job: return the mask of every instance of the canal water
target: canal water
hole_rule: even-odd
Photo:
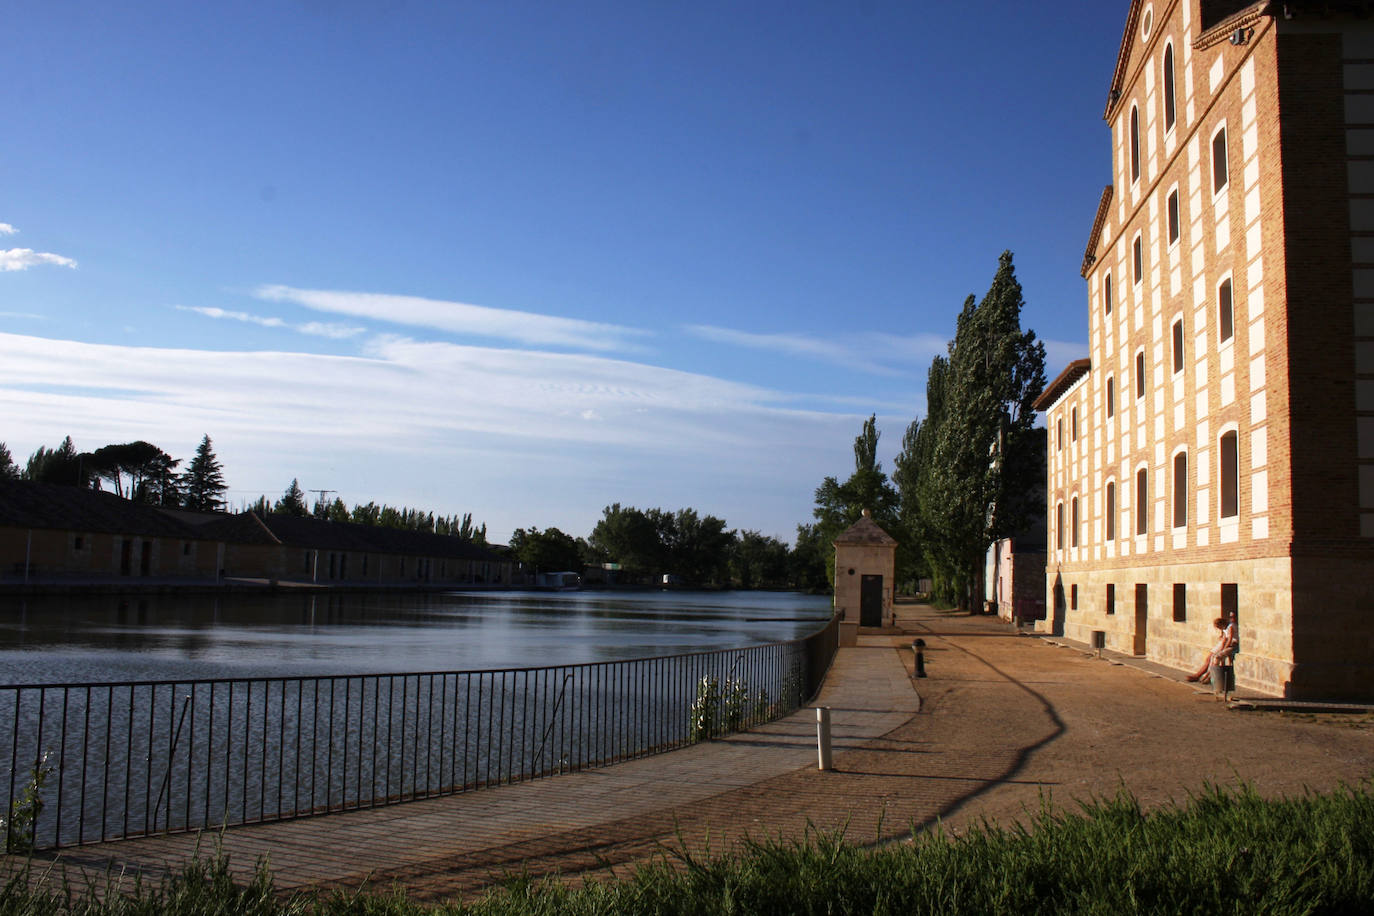
[[[794,639],[817,631],[832,615],[829,597],[767,592],[603,591],[548,592],[359,593],[163,596],[123,595],[0,599],[0,685],[181,679],[318,676],[554,666],[741,647]]]

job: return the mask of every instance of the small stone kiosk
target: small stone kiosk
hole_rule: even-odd
[[[869,509],[864,509],[861,519],[835,539],[834,605],[840,616],[840,646],[856,646],[859,626],[879,627],[892,620],[895,582],[895,550],[898,542],[872,520]]]

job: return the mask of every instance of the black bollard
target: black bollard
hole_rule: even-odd
[[[923,639],[918,638],[913,642],[912,646],[915,657],[915,677],[925,679],[926,675],[923,649],[924,651],[925,644]]]

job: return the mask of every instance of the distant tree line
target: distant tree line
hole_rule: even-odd
[[[842,483],[828,476],[815,491],[815,536],[824,546],[826,571],[833,577],[833,540],[869,509],[874,520],[898,541],[897,576],[900,583],[930,577],[937,597],[968,609],[981,596],[985,553],[993,541],[1019,533],[1043,506],[1045,430],[1035,428],[1034,401],[1045,388],[1044,348],[1032,331],[1019,327],[1024,300],[1010,252],[1003,252],[990,289],[980,302],[968,296],[958,317],[955,336],[944,355],[935,357],[928,370],[926,418],[914,420],[906,429],[890,480],[875,457],[880,434],[871,415],[854,443],[855,471]]]
[[[581,571],[612,565],[615,582],[622,584],[661,584],[666,576],[670,582],[696,587],[783,588],[819,589],[826,581],[817,545],[800,538],[796,550],[774,537],[750,530],[730,530],[723,519],[688,508],[672,511],[656,508],[642,510],[617,503],[603,508],[603,515],[587,538],[574,537],[558,529],[518,528],[512,536],[509,546],[525,572]]]
[[[262,517],[272,514],[314,518],[327,521],[341,522],[451,536],[479,545],[486,545],[486,525],[474,526],[471,514],[444,516],[417,509],[379,505],[372,501],[356,504],[350,509],[340,497],[328,502],[322,496],[309,508],[297,478],[293,478],[281,498],[272,503],[263,495],[248,507],[250,511]]]

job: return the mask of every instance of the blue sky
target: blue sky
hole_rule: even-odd
[[[224,465],[234,506],[289,484],[333,490],[349,504],[371,500],[474,515],[498,541],[531,524],[586,535],[607,503],[697,509],[790,541],[822,477],[852,471],[852,439],[869,413],[878,415],[887,470],[907,423],[924,412],[924,377],[966,295],[986,291],[1002,249],[1012,249],[1028,304],[1022,320],[1049,345],[1048,376],[1086,351],[1085,289],[1077,273],[1098,197],[1109,176],[1109,136],[1101,114],[1128,3],[689,3],[520,2],[20,3],[11,4],[0,45],[9,114],[0,159],[0,432],[17,461],[70,433],[80,449],[143,438],[184,459],[208,432]]]

